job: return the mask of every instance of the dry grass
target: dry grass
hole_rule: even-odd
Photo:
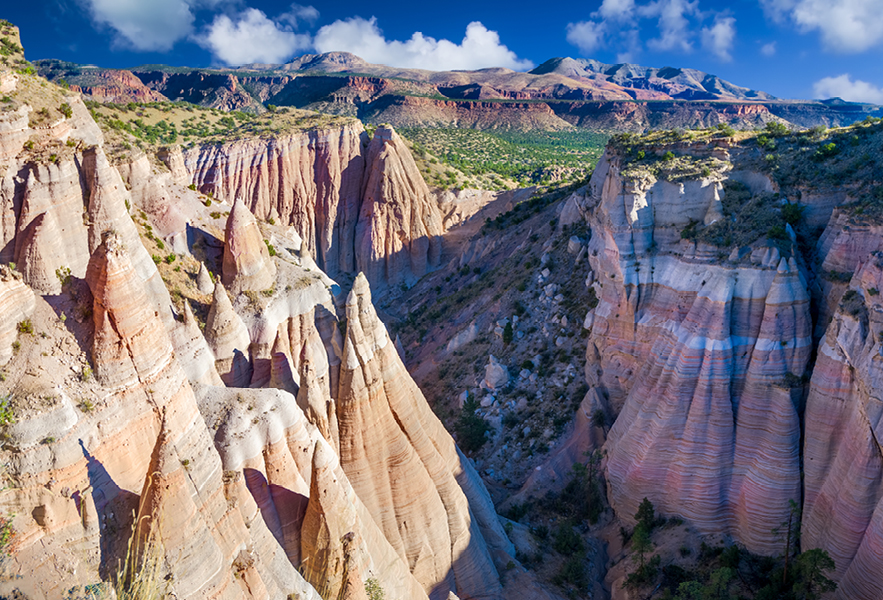
[[[112,577],[111,583],[117,600],[161,600],[167,596],[167,585],[162,575],[164,555],[164,550],[161,538],[161,520],[155,519],[145,539],[138,535],[137,529],[138,521],[133,524],[132,535],[128,543],[126,557]],[[143,521],[152,517],[142,517]]]

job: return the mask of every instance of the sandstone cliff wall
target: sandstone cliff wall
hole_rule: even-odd
[[[303,241],[303,246],[330,277],[363,270],[374,287],[410,283],[438,265],[442,229],[440,213],[405,144],[391,128],[378,128],[370,145],[360,123],[355,121],[340,129],[326,129],[281,135],[275,138],[238,141],[216,146],[198,146],[184,151],[179,163],[172,152],[166,162],[180,165],[184,176],[200,190],[232,203],[241,198],[257,218],[293,226]]]
[[[730,533],[753,552],[774,553],[779,546],[771,533],[787,516],[789,500],[800,500],[798,397],[786,382],[788,373],[799,376],[805,371],[812,346],[806,275],[798,261],[763,243],[722,260],[717,249],[681,239],[680,231],[692,222],[709,224],[722,217],[720,177],[680,182],[629,179],[621,174],[621,161],[610,151],[592,180],[588,203],[594,206],[590,219],[593,232],[588,258],[597,280],[592,284],[600,302],[593,312],[586,367],[587,380],[618,416],[607,439],[609,495],[616,512],[629,521],[643,497],[648,497],[663,513],[680,515],[704,532]]]
[[[599,300],[584,322],[589,331],[585,375],[590,388],[580,412],[586,416],[601,408],[617,416],[606,439],[608,496],[619,517],[630,522],[641,500],[647,496],[663,514],[681,516],[704,533],[726,534],[756,553],[779,555],[782,542],[771,532],[788,519],[790,499],[803,506],[801,549],[824,548],[836,562],[837,598],[875,599],[882,594],[879,579],[883,460],[879,445],[879,319],[883,266],[879,225],[842,206],[853,192],[812,190],[805,193],[807,224],[825,227],[807,267],[794,237],[773,244],[762,230],[748,246],[723,249],[688,239],[681,232],[729,217],[722,212],[726,178],[740,181],[752,194],[777,194],[777,185],[760,173],[738,170],[668,182],[626,170],[626,159],[612,146],[599,164],[585,194],[571,199],[573,218],[585,218],[593,230],[588,249],[590,268],[587,280]],[[580,420],[571,443],[592,445],[587,419]]]
[[[17,263],[0,271],[0,356],[4,370],[0,390],[16,418],[2,425],[5,442],[0,457],[14,485],[0,492],[0,513],[13,516],[17,538],[0,595],[18,589],[34,600],[58,598],[71,589],[111,578],[133,535],[142,548],[154,542],[162,582],[175,597],[233,599],[365,597],[364,581],[375,578],[390,598],[506,598],[498,573],[515,555],[480,479],[426,405],[372,308],[367,278],[360,276],[345,312],[339,286],[320,269],[311,254],[340,272],[357,268],[356,237],[369,247],[385,248],[384,235],[400,236],[394,254],[373,254],[366,264],[389,262],[378,278],[383,286],[417,277],[438,262],[437,245],[417,240],[441,233],[441,218],[401,141],[391,130],[382,130],[367,153],[357,129],[325,132],[337,145],[306,138],[287,140],[310,158],[291,171],[274,172],[277,184],[299,176],[311,195],[298,214],[313,223],[313,238],[280,227],[264,229],[244,204],[262,197],[237,193],[244,184],[266,192],[270,179],[226,178],[234,204],[224,230],[188,186],[187,155],[166,154],[167,169],[148,155],[136,154],[114,167],[105,158],[102,139],[78,105],[68,126],[35,131],[18,121],[0,139],[9,159],[0,186],[5,258]],[[179,287],[173,300],[145,243],[158,250],[161,242],[184,258],[198,252],[212,258],[230,293],[219,282],[208,296],[208,272],[200,273],[194,299],[208,310],[203,332]],[[375,478],[386,477],[387,457],[402,452],[416,471],[398,469],[395,484],[385,489],[389,506],[382,505],[356,465],[364,460]],[[370,441],[353,424],[353,414],[376,405]],[[22,146],[33,135],[44,148],[68,147],[51,160]],[[366,212],[364,230],[356,228],[366,188],[378,209]],[[278,197],[261,205],[282,219]],[[273,257],[262,239],[267,234],[280,247]],[[345,317],[352,325],[344,339],[338,320]]]

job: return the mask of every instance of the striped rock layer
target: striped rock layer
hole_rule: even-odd
[[[682,239],[680,232],[691,223],[710,224],[721,217],[722,186],[715,178],[671,182],[623,176],[621,159],[612,148],[599,163],[585,197],[569,202],[593,227],[588,252],[591,271],[587,280],[600,302],[584,320],[590,330],[585,377],[591,386],[580,412],[587,416],[600,408],[618,415],[606,439],[608,495],[619,516],[630,522],[644,496],[662,513],[686,518],[702,532],[729,535],[752,551],[773,556],[781,552],[781,540],[772,532],[788,519],[791,499],[802,506],[801,549],[822,548],[835,560],[836,598],[874,600],[883,596],[883,452],[879,441],[883,432],[883,350],[883,300],[883,245],[880,226],[836,206],[848,197],[835,189],[829,199],[815,192],[804,195],[812,224],[828,223],[817,245],[815,273],[803,265],[789,242],[774,247],[763,238],[722,258],[719,249]],[[760,174],[734,171],[723,176],[737,179],[756,192],[772,192],[771,182]],[[579,422],[571,444],[587,444],[589,426],[585,416]],[[809,384],[804,411],[800,412],[807,380]],[[815,310],[815,332],[810,308],[811,295]]]
[[[592,238],[589,249],[590,263],[599,280],[593,284],[598,297],[587,354],[586,378],[619,416],[609,433],[607,467],[611,504],[628,521],[645,496],[663,513],[682,516],[703,532],[728,533],[752,551],[768,554],[778,551],[778,543],[771,532],[787,518],[790,500],[800,500],[798,399],[789,377],[803,375],[812,349],[809,297],[802,268],[794,258],[781,257],[773,247],[754,253],[746,260],[720,261],[717,253],[680,239],[679,231],[692,221],[710,223],[720,216],[721,185],[712,179],[681,183],[628,181],[620,175],[618,158],[609,154],[592,179]]]
[[[403,140],[389,127],[378,127],[370,143],[360,123],[354,121],[341,127],[294,133],[269,140],[258,139],[235,141],[216,146],[200,146],[170,153],[166,160],[183,179],[219,199],[230,201],[241,199],[257,218],[293,226],[303,241],[303,249],[314,257],[319,267],[331,277],[363,270],[374,288],[412,282],[438,266],[440,257],[440,236],[443,232],[441,214]]]
[[[806,406],[804,455],[805,485],[801,544],[806,548],[820,547],[828,551],[836,564],[837,598],[880,598],[883,594],[883,583],[879,575],[883,569],[883,451],[880,444],[883,434],[883,356],[881,352],[881,332],[883,328],[883,305],[878,292],[883,284],[883,254],[877,251],[867,256],[867,261],[856,273],[836,309],[820,343]]]
[[[65,125],[34,133],[15,114],[0,118],[0,140],[5,170],[0,171],[0,229],[3,261],[21,257],[18,271],[0,268],[0,356],[6,376],[0,383],[0,396],[10,396],[16,421],[5,424],[0,460],[16,484],[0,492],[0,514],[14,515],[15,553],[0,584],[0,596],[12,595],[15,588],[34,600],[59,598],[74,588],[110,578],[132,539],[156,556],[164,590],[178,598],[224,600],[340,597],[363,600],[366,580],[375,579],[390,598],[547,598],[519,565],[508,577],[519,589],[504,591],[498,574],[515,555],[480,479],[433,414],[404,367],[372,307],[366,277],[358,277],[346,311],[347,335],[341,335],[335,285],[309,255],[336,272],[355,269],[356,230],[365,173],[361,129],[350,127],[259,143],[231,143],[222,148],[196,148],[186,155],[166,156],[167,172],[146,155],[112,166],[103,153],[101,135],[78,99],[71,99],[73,118]],[[177,254],[191,252],[187,215],[203,203],[186,185],[194,156],[200,187],[206,181],[246,200],[257,213],[302,224],[307,252],[286,259],[260,254],[256,271],[247,252],[233,256],[233,287],[267,290],[253,304],[244,293],[229,297],[222,283],[215,285],[204,332],[188,304],[176,309],[129,213],[131,204],[149,214],[153,228]],[[407,237],[436,235],[433,207],[408,207],[400,223],[392,206],[379,211],[364,235],[399,235],[405,257],[384,276],[418,277],[434,263],[432,244]],[[402,169],[401,174],[374,173],[374,203],[426,201],[425,188],[402,141],[387,130],[373,143],[372,169]],[[53,161],[28,160],[12,151],[30,136],[77,140]],[[267,249],[254,226],[242,247]],[[230,220],[248,230],[255,217],[239,213]],[[35,334],[19,333],[17,322],[32,320]],[[303,187],[266,193],[284,180]]]

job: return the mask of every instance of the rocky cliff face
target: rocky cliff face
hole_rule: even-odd
[[[443,229],[440,211],[403,140],[390,128],[382,127],[377,129],[367,151],[362,204],[355,232],[356,262],[370,281],[384,281],[389,284],[412,283],[426,273],[438,267],[441,257],[441,236]]]
[[[590,263],[597,279],[593,286],[600,302],[594,310],[586,364],[587,378],[618,416],[607,441],[610,494],[613,507],[628,519],[645,495],[665,513],[678,514],[706,532],[726,531],[754,552],[771,553],[776,550],[771,532],[787,517],[788,501],[800,498],[799,459],[800,428],[795,396],[789,386],[780,385],[788,373],[803,374],[811,351],[811,324],[805,274],[797,260],[770,246],[738,252],[723,261],[711,247],[681,239],[680,231],[691,223],[711,223],[721,218],[722,176],[679,183],[631,179],[622,174],[622,161],[613,152],[600,164],[592,181],[592,239],[589,246]]]
[[[883,283],[879,219],[850,203],[851,186],[802,194],[800,234],[781,220],[803,180],[772,177],[751,167],[754,150],[746,145],[674,145],[661,148],[700,162],[700,166],[656,170],[652,145],[635,160],[636,149],[612,144],[598,166],[583,198],[576,197],[571,208],[592,227],[587,284],[599,301],[585,319],[589,334],[585,373],[590,388],[580,412],[589,415],[600,409],[617,415],[605,442],[609,498],[618,515],[628,523],[645,496],[665,514],[681,516],[703,533],[726,534],[755,553],[779,555],[782,541],[771,532],[789,519],[789,500],[803,506],[801,548],[824,548],[836,562],[837,598],[879,598],[881,480],[879,434],[879,290]],[[587,439],[590,425],[578,420],[574,440]]]
[[[379,287],[413,281],[439,265],[442,226],[440,212],[403,141],[391,128],[379,128],[369,144],[359,123],[354,122],[343,129],[321,130],[283,136],[269,140],[256,139],[215,146],[200,146],[184,151],[181,164],[182,176],[193,182],[200,190],[231,202],[241,200],[258,219],[291,225],[303,241],[302,249],[314,257],[318,265],[332,277],[358,270],[364,271],[372,285]]]
[[[879,550],[883,533],[881,477],[883,473],[883,455],[879,442],[881,434],[881,328],[879,290],[883,282],[880,249],[865,255],[837,306],[820,342],[806,407],[805,422],[806,436],[804,446],[805,489],[802,544],[826,549],[835,561],[839,583],[839,596],[845,598],[875,598],[883,594],[883,586],[877,574],[883,564]]]
[[[0,268],[0,396],[15,418],[4,419],[1,458],[10,484],[0,494],[0,512],[11,517],[16,537],[0,592],[47,600],[112,577],[132,535],[157,566],[158,583],[179,598],[366,598],[365,581],[374,579],[390,598],[508,598],[499,574],[515,555],[480,479],[424,402],[372,307],[368,280],[360,274],[344,310],[339,286],[319,269],[310,252],[339,271],[356,268],[355,241],[359,235],[383,248],[382,236],[398,235],[400,253],[378,279],[384,284],[417,276],[438,259],[428,237],[440,233],[440,219],[411,160],[392,131],[382,131],[367,153],[370,176],[366,179],[360,130],[322,133],[352,151],[348,155],[308,137],[288,139],[293,153],[305,160],[291,171],[274,172],[276,185],[299,180],[314,194],[287,218],[313,219],[332,206],[300,248],[287,228],[258,223],[245,204],[268,190],[247,179],[259,195],[234,194],[225,232],[208,216],[197,193],[187,189],[186,162],[166,158],[171,170],[142,154],[113,167],[104,156],[102,138],[72,96],[73,122],[36,130],[18,122],[0,135],[6,157],[1,193],[5,259],[17,258],[15,268]],[[23,75],[14,98],[24,116],[31,110],[33,76]],[[366,212],[367,229],[356,231],[363,189],[380,208]],[[214,285],[193,252],[213,257],[221,281]],[[251,204],[283,218],[277,198]],[[519,565],[515,597],[533,585]],[[203,163],[199,175],[236,173]],[[219,177],[217,185],[239,186]]]

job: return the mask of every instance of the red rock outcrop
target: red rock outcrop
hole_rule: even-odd
[[[130,102],[158,102],[167,101],[166,97],[160,93],[146,87],[131,71],[123,70],[107,70],[93,69],[80,81],[75,77],[73,81],[68,82],[72,91],[80,92],[96,101],[123,104]]]

